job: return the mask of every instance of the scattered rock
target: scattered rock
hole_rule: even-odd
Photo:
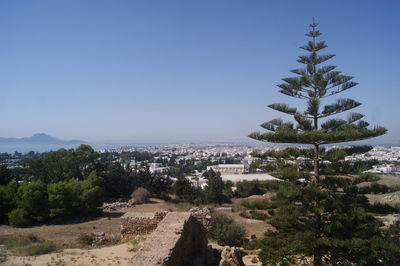
[[[106,240],[105,236],[105,232],[95,232],[93,233],[94,241],[98,244],[96,245],[101,245],[105,244]]]
[[[243,249],[236,247],[232,247],[226,246],[220,251],[221,256],[221,260],[220,261],[219,266],[245,266],[245,265],[242,260],[245,255],[247,255],[243,250]]]
[[[218,208],[214,209],[217,211],[219,211],[232,212],[232,207],[220,207]]]
[[[396,227],[400,228],[400,214],[388,214],[390,215],[382,216],[374,216],[377,220],[381,221],[384,225],[388,227],[392,225],[396,226]]]
[[[136,205],[134,201],[135,200],[131,200],[127,202],[117,202],[107,203],[103,203],[102,207],[103,211],[106,211],[119,210],[133,207]]]

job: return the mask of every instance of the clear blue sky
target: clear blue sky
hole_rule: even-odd
[[[364,113],[368,122],[388,128],[389,133],[376,141],[400,143],[400,90],[399,86],[400,68],[400,1],[261,1],[211,0],[151,1],[99,1],[10,1],[0,1],[0,62],[1,118],[0,137],[25,137],[40,132],[66,139],[81,139],[89,141],[114,140],[157,141],[248,141],[247,134],[260,129],[259,124],[282,115],[265,107],[273,102],[297,102],[279,93],[277,86],[282,78],[292,76],[289,70],[298,67],[297,56],[304,52],[298,48],[309,40],[303,35],[315,15],[322,33],[321,39],[327,41],[328,47],[324,52],[337,54],[330,62],[345,74],[355,76],[360,85],[338,96],[354,98],[364,104],[356,111]]]

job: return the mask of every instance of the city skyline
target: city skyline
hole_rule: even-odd
[[[80,139],[90,142],[111,141],[166,142],[248,142],[247,134],[261,129],[258,125],[281,115],[265,107],[270,103],[283,102],[298,106],[298,102],[279,94],[276,85],[280,83],[280,79],[291,75],[289,71],[299,66],[295,59],[304,52],[299,47],[308,41],[304,35],[314,15],[323,34],[320,39],[327,42],[327,53],[337,54],[332,61],[343,73],[354,76],[359,85],[342,95],[364,103],[356,111],[365,114],[369,123],[386,127],[389,133],[372,141],[376,143],[399,144],[400,126],[395,116],[399,109],[398,104],[400,93],[397,88],[400,36],[393,31],[400,23],[398,15],[400,4],[394,1],[337,1],[333,2],[309,1],[302,3],[295,1],[203,1],[199,2],[171,1],[121,1],[117,2],[103,1],[5,1],[0,4],[0,23],[4,41],[0,43],[1,71],[0,86],[3,92],[3,103],[0,108],[3,115],[0,137],[28,137],[39,132],[65,139]],[[344,11],[338,3],[346,4]]]

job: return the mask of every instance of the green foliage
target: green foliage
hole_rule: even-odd
[[[360,176],[361,179],[366,182],[371,182],[378,181],[380,180],[380,176],[376,174],[372,173],[362,173]]]
[[[173,190],[176,195],[180,198],[186,201],[193,202],[195,198],[195,189],[191,184],[189,180],[182,176],[179,176],[173,185]]]
[[[96,160],[99,155],[88,145],[80,145],[76,150],[70,149],[71,150],[60,149],[56,151],[45,153],[44,156],[30,159],[27,161],[28,171],[29,175],[33,177],[33,180],[40,180],[45,183],[53,183],[62,181],[66,181],[72,178],[76,178],[82,181],[92,171],[96,169]]]
[[[244,211],[240,212],[239,215],[244,218],[259,220],[266,220],[268,217],[268,215],[262,212],[257,211],[253,210],[249,211],[251,212]]]
[[[236,187],[235,196],[240,197],[248,197],[254,195],[261,195],[271,191],[276,191],[279,185],[279,181],[263,181],[255,180],[249,181],[245,180],[236,183]]]
[[[71,180],[67,182],[61,182],[48,185],[49,203],[50,218],[54,221],[60,221],[74,217],[85,216],[95,216],[99,214],[99,208],[103,202],[104,189],[102,184],[103,180],[97,176],[95,172],[93,171],[86,180],[82,181]]]
[[[81,233],[76,239],[75,241],[79,244],[83,246],[83,247],[92,246],[95,241],[95,237],[91,234],[83,233]]]
[[[338,99],[333,103],[323,106],[327,98],[342,92],[357,85],[351,76],[347,76],[336,70],[336,66],[320,64],[335,56],[331,54],[321,55],[317,53],[327,46],[324,41],[315,40],[321,33],[316,29],[317,25],[314,21],[310,26],[311,30],[305,35],[312,39],[301,48],[310,53],[299,56],[297,61],[305,66],[291,71],[298,76],[281,79],[285,82],[278,85],[282,94],[306,101],[306,106],[302,112],[299,108],[290,108],[284,104],[268,105],[273,109],[292,116],[297,123],[285,122],[281,119],[274,119],[261,125],[268,133],[254,132],[248,136],[262,142],[311,144],[314,149],[303,149],[289,148],[276,152],[271,151],[260,155],[261,159],[271,157],[276,158],[276,169],[274,175],[286,181],[281,183],[274,201],[275,207],[272,218],[268,221],[278,230],[265,233],[265,237],[256,243],[262,250],[259,257],[263,263],[269,265],[308,264],[307,259],[312,258],[314,265],[366,265],[391,264],[388,250],[392,254],[400,254],[400,249],[384,238],[380,223],[370,214],[371,208],[367,198],[360,194],[358,189],[355,185],[358,180],[336,177],[340,174],[359,173],[372,162],[348,162],[342,160],[349,154],[366,152],[371,147],[355,147],[340,149],[324,149],[319,145],[367,139],[385,134],[387,129],[377,126],[368,130],[369,124],[362,120],[363,115],[356,113],[349,114],[346,119],[329,117],[355,108],[362,104],[352,99]],[[312,159],[313,169],[305,162],[297,162],[289,167],[286,161],[295,159],[300,156]],[[381,190],[385,187],[373,185],[373,187]]]
[[[105,198],[124,198],[129,199],[132,192],[139,187],[142,187],[146,189],[152,194],[156,196],[164,196],[171,191],[172,181],[169,177],[161,176],[152,173],[147,169],[126,169],[119,163],[104,163],[98,173],[98,175],[104,178],[105,188]]]
[[[8,220],[8,213],[12,211],[16,206],[16,198],[15,196],[17,192],[18,188],[17,183],[15,182],[11,182],[6,186],[0,186],[0,223],[6,223]]]
[[[276,207],[274,203],[274,202],[271,201],[266,199],[245,199],[241,201],[241,205],[253,210],[257,209],[258,210],[263,210],[272,209]]]
[[[7,185],[12,179],[11,175],[11,171],[8,169],[6,165],[1,164],[0,167],[0,186],[5,185]]]
[[[28,212],[25,209],[19,208],[15,209],[13,209],[8,215],[9,219],[9,223],[11,226],[18,227],[27,227],[31,225],[33,223]]]
[[[207,203],[218,203],[220,204],[225,202],[228,201],[228,200],[224,194],[225,185],[221,177],[220,172],[216,173],[212,170],[209,171],[205,173],[207,173],[207,186],[205,190],[205,199]]]
[[[4,215],[8,212],[9,221],[10,225],[18,227],[25,227],[44,222],[51,221],[57,222],[71,219],[75,217],[86,216],[97,216],[101,211],[99,208],[103,202],[104,191],[102,178],[98,177],[95,171],[92,171],[87,179],[82,181],[78,181],[73,179],[47,185],[41,181],[25,182],[17,189],[15,183],[11,183],[6,187],[0,187],[0,197],[7,198],[6,202],[0,205],[4,210]],[[14,198],[11,197],[13,192],[17,192]]]
[[[44,223],[48,218],[48,197],[46,184],[40,181],[29,182],[25,182],[19,187],[16,195],[17,209],[10,213],[9,221],[11,225],[16,226],[27,226],[26,222],[29,221],[29,224]]]
[[[219,245],[240,246],[242,245],[246,232],[243,226],[236,224],[234,220],[228,217],[223,213],[218,212],[214,212],[211,216],[211,225],[212,229],[210,233],[211,237],[217,241]]]

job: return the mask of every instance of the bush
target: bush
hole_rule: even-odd
[[[134,203],[141,204],[147,202],[150,197],[150,194],[148,190],[144,188],[140,187],[139,187],[132,193],[131,198],[136,202]]]
[[[237,182],[236,186],[237,190],[235,191],[235,195],[239,197],[248,197],[254,195],[261,195],[267,193],[265,192],[273,191],[277,191],[279,187],[279,181],[271,180],[266,181],[262,181],[256,180],[248,181],[244,180],[246,181]]]
[[[266,220],[268,217],[268,215],[264,213],[252,210],[249,213],[245,211],[240,212],[239,215],[240,216],[244,218],[250,219],[261,220]]]
[[[214,212],[211,216],[211,225],[212,229],[210,233],[211,237],[217,241],[219,245],[240,246],[242,245],[246,232],[243,226],[237,224],[233,219],[228,217],[223,213],[218,212]]]
[[[268,200],[264,199],[255,199],[249,200],[251,199],[246,199],[241,201],[241,205],[251,209],[262,209],[264,210],[273,208],[275,206],[273,206],[274,204]]]
[[[362,173],[360,176],[361,179],[366,182],[373,182],[378,181],[380,180],[380,176],[378,174],[372,173]]]
[[[83,246],[83,247],[88,246],[92,246],[92,245],[95,241],[95,237],[93,235],[85,233],[81,233],[76,239],[76,242]]]
[[[21,208],[18,208],[13,210],[8,214],[9,218],[9,223],[11,226],[18,227],[26,227],[30,225],[31,225],[31,220],[26,210]]]

